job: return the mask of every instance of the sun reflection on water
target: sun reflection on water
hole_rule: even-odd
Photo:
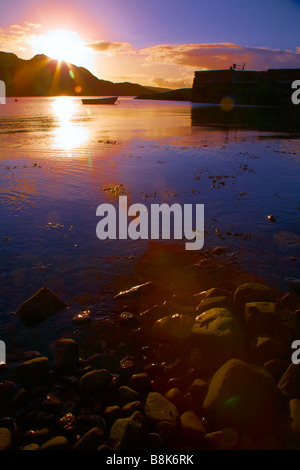
[[[56,117],[58,126],[54,132],[55,142],[55,146],[67,151],[69,151],[82,145],[87,139],[89,134],[88,129],[77,124],[75,119],[78,103],[73,99],[69,97],[58,97],[52,102],[51,107],[52,107]]]

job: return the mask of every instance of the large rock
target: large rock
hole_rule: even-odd
[[[289,402],[290,415],[291,423],[290,423],[293,436],[299,440],[300,436],[300,400],[298,399],[291,399]]]
[[[226,297],[232,298],[232,293],[228,290],[220,288],[211,288],[211,289],[194,294],[194,299],[199,302],[198,303],[202,300],[206,298],[215,297],[225,296]]]
[[[198,314],[204,312],[213,308],[226,308],[232,311],[233,305],[231,298],[227,296],[216,296],[214,297],[207,297],[202,299],[196,309]]]
[[[69,448],[69,443],[68,439],[64,436],[57,436],[53,438],[44,443],[40,448],[40,450],[45,451],[49,451],[68,450]]]
[[[196,317],[194,325],[191,330],[193,335],[193,343],[197,345],[202,356],[205,360],[206,369],[213,373],[218,367],[231,358],[242,358],[244,353],[244,335],[236,319],[228,309],[224,308],[212,308]]]
[[[246,303],[253,302],[276,302],[276,293],[269,287],[262,284],[256,283],[246,283],[241,285],[235,290],[234,297],[234,304],[237,311],[240,316],[244,318],[244,308]]]
[[[147,422],[144,415],[141,412],[137,411],[130,416],[131,417],[118,419],[114,423],[110,432],[109,441],[113,449],[124,450],[129,450],[142,449],[147,435],[148,429]]]
[[[88,431],[77,441],[72,450],[97,450],[98,447],[103,443],[104,439],[104,431],[99,427],[93,427]]]
[[[17,366],[15,372],[17,377],[19,381],[24,387],[29,388],[33,388],[38,385],[42,384],[47,381],[49,372],[49,361],[47,357],[38,357],[27,361],[26,361]]]
[[[127,386],[121,386],[118,391],[117,394],[116,401],[117,399],[117,404],[121,407],[128,403],[140,400],[140,394],[136,391]]]
[[[205,429],[200,419],[195,412],[190,410],[185,412],[180,416],[181,428],[181,433],[180,431],[182,441],[190,445],[195,445],[195,448],[201,444],[204,438],[205,433]]]
[[[41,322],[47,318],[57,313],[63,309],[67,307],[67,304],[59,297],[47,287],[43,287],[36,293],[28,299],[17,309],[16,313],[20,319],[21,323],[29,327],[37,324]]]
[[[174,405],[168,400],[164,396],[157,392],[150,392],[147,397],[145,405],[145,414],[151,423],[155,427],[157,431],[167,436],[171,434],[175,431],[179,423],[179,413],[175,405]]]
[[[120,291],[119,293],[114,296],[114,300],[122,300],[131,299],[144,294],[146,291],[147,293],[150,288],[153,288],[153,283],[150,281],[136,286],[124,291]]]
[[[285,397],[289,400],[296,398],[296,399],[300,399],[300,368],[298,364],[291,363],[282,376],[278,384],[279,389],[283,395]]]
[[[276,310],[276,306],[274,302],[249,302],[245,304],[245,321],[248,333],[252,336],[263,334],[273,334],[276,330],[278,320],[278,316]]]
[[[91,396],[105,393],[112,379],[111,374],[105,369],[101,369],[99,370],[95,370],[88,372],[81,377],[79,381],[79,391],[82,396],[87,397]]]
[[[218,427],[232,427],[238,431],[242,431],[254,435],[258,434],[261,435],[266,434],[276,428],[280,415],[280,409],[278,392],[272,376],[262,367],[253,365],[237,359],[231,359],[221,366],[213,376],[209,385],[209,389],[203,404],[204,415]]]
[[[164,341],[176,341],[186,339],[191,336],[191,329],[194,322],[193,318],[187,315],[175,314],[171,316],[166,316],[160,319],[154,323],[153,328],[153,333],[157,339],[158,338]]]
[[[249,361],[255,364],[263,366],[263,365],[271,360],[276,359],[280,359],[284,360],[288,358],[290,351],[286,349],[284,344],[277,338],[274,338],[270,336],[258,336],[252,340],[249,350]]]
[[[54,371],[59,374],[64,375],[72,375],[76,369],[78,364],[79,354],[79,347],[76,341],[70,338],[62,338],[54,342],[55,359],[54,360]]]
[[[236,430],[232,428],[227,428],[220,430],[209,433],[205,435],[205,441],[209,449],[218,450],[228,450],[232,449],[236,447],[239,441],[239,436]]]
[[[11,450],[12,446],[12,434],[10,430],[6,428],[2,427],[1,429],[0,427],[0,450]]]

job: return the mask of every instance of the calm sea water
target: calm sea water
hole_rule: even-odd
[[[31,331],[20,326],[16,317],[10,316],[20,304],[45,284],[69,302],[90,303],[103,315],[109,315],[109,299],[122,284],[122,276],[129,276],[138,261],[152,244],[145,240],[115,240],[100,241],[96,236],[96,207],[103,202],[117,203],[119,195],[127,195],[129,203],[143,203],[149,207],[153,203],[205,204],[205,250],[220,245],[227,246],[239,267],[266,280],[268,284],[287,291],[286,277],[300,277],[300,147],[299,140],[300,124],[299,113],[284,112],[269,108],[235,108],[230,111],[218,107],[179,102],[153,102],[122,98],[114,106],[82,106],[80,98],[61,97],[55,98],[8,98],[7,105],[0,105],[0,202],[1,232],[0,301],[2,336],[17,350],[27,341],[39,347],[42,329],[51,326],[56,334],[65,328],[63,317]],[[185,257],[184,240],[175,242],[181,255]],[[271,213],[277,222],[267,219]]]

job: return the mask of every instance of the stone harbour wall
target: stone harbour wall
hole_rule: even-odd
[[[291,96],[292,94],[292,82],[296,80],[300,80],[300,69],[269,69],[265,71],[250,71],[229,69],[227,70],[219,70],[195,71],[191,102],[210,103],[214,104],[223,102],[241,105],[283,106],[292,106]]]

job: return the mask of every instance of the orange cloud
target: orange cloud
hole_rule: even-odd
[[[122,52],[129,52],[133,49],[132,48],[131,44],[128,42],[106,41],[100,40],[95,42],[86,44],[86,46],[90,48],[96,52],[115,54]]]
[[[11,25],[6,28],[0,28],[0,50],[10,52],[26,51],[26,46],[30,39],[33,32],[42,26],[40,24],[28,22],[24,22],[22,25],[16,24]]]
[[[272,68],[293,68],[300,67],[300,54],[298,53],[276,49],[270,49],[261,47],[253,48],[255,47],[241,46],[230,43],[215,43],[210,44],[193,44],[171,45],[158,45],[139,50],[141,54],[146,55],[147,62],[151,64],[170,64],[191,67],[195,69],[227,69],[233,63],[242,63],[246,62],[246,69],[253,69],[262,70],[267,67]]]
[[[156,77],[154,78],[153,79],[153,83],[159,87],[166,88],[172,88],[170,89],[178,88],[176,89],[183,88],[188,88],[192,86],[191,80],[192,81],[191,76],[186,79],[182,78],[182,79],[171,78],[167,79],[160,77]]]

